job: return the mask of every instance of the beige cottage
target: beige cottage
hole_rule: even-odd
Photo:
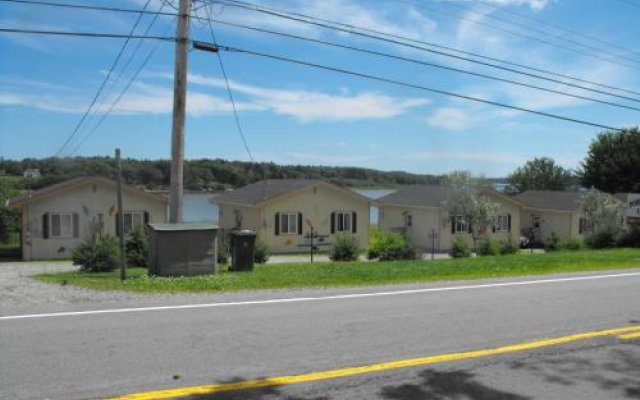
[[[361,248],[367,248],[369,235],[370,202],[368,198],[342,187],[319,180],[266,180],[251,184],[236,190],[223,193],[213,200],[219,205],[219,224],[226,234],[238,229],[249,229],[256,232],[259,240],[265,243],[272,252],[284,253],[309,251],[311,229],[314,233],[314,244],[322,250],[327,250],[337,234],[347,234],[356,237]]]
[[[624,221],[623,227],[628,230],[633,229],[640,229],[640,193],[619,193],[614,196],[625,204]]]
[[[10,199],[7,203],[8,207],[21,210],[22,220],[22,260],[60,259],[69,258],[73,249],[87,239],[97,234],[106,234],[115,235],[117,231],[116,226],[116,185],[114,181],[100,177],[80,177],[34,191],[27,195]],[[128,231],[136,226],[152,222],[166,222],[167,201],[164,197],[131,187],[123,185],[124,230]]]
[[[411,185],[374,201],[379,209],[379,227],[382,232],[395,232],[403,234],[413,245],[420,249],[429,251],[433,250],[438,252],[450,250],[455,239],[460,237],[467,241],[469,245],[473,244],[471,229],[464,216],[448,215],[447,206],[455,195],[455,190],[452,186],[434,185]],[[488,188],[477,188],[473,190],[479,195],[486,196],[499,205],[498,214],[496,223],[487,234],[499,240],[505,241],[510,235],[517,241],[519,237],[520,215],[520,202]]]
[[[513,197],[526,205],[522,209],[521,217],[523,230],[535,229],[537,240],[547,244],[552,232],[562,238],[581,239],[592,230],[592,224],[584,213],[583,200],[584,193],[560,191],[545,191],[529,190]],[[616,201],[620,201],[612,197]]]

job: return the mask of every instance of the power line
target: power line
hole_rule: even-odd
[[[238,114],[233,94],[231,90],[227,74],[224,65],[223,61],[219,52],[216,52],[222,74],[224,78],[227,90],[228,95],[231,103],[235,119],[236,125],[244,146],[249,156],[251,162],[254,163],[254,158],[251,151],[242,128]],[[217,46],[217,42],[215,34],[212,23],[211,14],[209,10],[205,7],[205,11],[207,14],[207,19],[210,32],[212,38],[215,46]]]
[[[639,100],[634,98],[613,94],[609,92],[567,82],[521,71],[452,54],[435,50],[421,46],[412,45],[406,42],[415,43],[449,51],[520,68],[603,88],[636,95],[640,95],[640,92],[601,83],[522,64],[504,60],[433,43],[375,30],[337,22],[293,12],[266,7],[260,7],[254,4],[235,0],[214,0],[210,2],[256,11],[283,18],[314,25],[377,40],[432,53],[506,71],[581,89],[633,101]],[[36,0],[0,0],[0,2],[8,2],[35,5],[116,12],[133,13],[141,13],[141,11],[124,8],[55,3]],[[115,35],[93,34],[98,37],[126,37],[122,35]],[[146,37],[152,39],[158,39],[175,41],[175,38]],[[176,13],[162,12],[159,15],[176,16]],[[386,38],[381,36],[385,36],[406,41],[402,42]],[[145,14],[154,14],[154,12],[144,11]],[[367,34],[362,32],[370,32],[376,35]],[[302,18],[296,18],[291,16],[298,16]]]
[[[313,25],[342,32],[382,41],[414,49],[432,53],[514,73],[545,80],[560,84],[574,87],[603,94],[612,95],[608,92],[562,81],[560,80],[518,70],[441,51],[432,49],[424,46],[428,46],[474,57],[517,67],[588,84],[631,94],[640,95],[640,92],[630,90],[575,77],[521,64],[482,55],[420,40],[413,39],[398,35],[378,31],[349,24],[341,23],[297,13],[258,6],[254,4],[236,0],[210,0],[216,3],[241,8],[307,24]],[[635,99],[619,95],[613,95],[620,98],[635,101]]]
[[[89,106],[81,118],[76,125],[74,129],[55,154],[54,157],[57,157],[66,147],[75,136],[93,108],[101,94],[113,71],[115,70],[122,55],[131,38],[143,15],[140,13],[129,33],[129,36],[126,38],[117,55],[104,78]],[[147,0],[142,10],[145,11],[152,0]]]
[[[546,21],[544,19],[538,18],[511,10],[506,7],[497,7],[498,12],[504,13],[535,22],[539,24],[547,26],[563,32],[571,34],[577,37],[583,37],[588,40],[599,43],[608,47],[616,48],[628,53],[634,53],[640,55],[638,51],[619,45],[615,43],[603,40],[595,36],[581,32]]]
[[[30,29],[8,28],[0,28],[0,33],[32,34],[50,35],[59,36],[67,36],[80,37],[95,38],[132,39],[149,39],[165,41],[176,41],[175,36],[158,36],[132,35],[116,33],[92,32],[61,31]],[[1,1],[7,1],[5,0],[0,0]]]
[[[565,37],[559,37],[539,29],[531,27],[496,16],[489,14],[485,14],[477,11],[457,4],[447,3],[447,6],[467,11],[473,14],[478,15],[513,26],[547,36],[557,40],[559,39],[572,45],[576,45],[614,57],[614,59],[601,57],[599,55],[591,53],[568,46],[554,43],[546,39],[514,31],[490,24],[471,18],[467,18],[435,8],[431,6],[427,6],[431,11],[457,19],[469,22],[509,34],[540,42],[550,46],[559,48],[603,61],[630,68],[636,68],[640,64],[639,60],[629,57],[610,52],[610,51],[579,42]],[[635,66],[624,64],[616,61],[615,58],[620,58],[625,59],[635,64]],[[416,5],[409,0],[400,0],[408,4]]]
[[[551,118],[599,128],[614,131],[620,131],[621,129],[597,123],[579,119],[541,111],[480,98],[476,97],[420,85],[383,77],[361,72],[325,65],[310,62],[298,59],[229,46],[219,45],[217,47],[222,50],[237,53],[242,53],[259,57],[268,58],[314,68],[335,72],[367,79],[410,88],[481,103]]]
[[[142,71],[146,66],[159,46],[163,41],[157,41],[153,48],[149,52],[143,61],[122,90],[105,113],[101,117],[91,131],[82,139],[78,143],[70,153],[72,155],[76,153],[82,146],[99,128],[121,100]],[[170,24],[164,33],[168,32],[172,27]]]
[[[251,27],[246,25],[217,20],[217,18],[212,21],[225,25],[270,34],[333,47],[359,52],[392,59],[408,62],[420,65],[442,69],[469,75],[511,84],[547,92],[594,102],[636,111],[640,111],[640,108],[580,95],[570,93],[503,78],[495,76],[429,62],[378,51],[370,50],[364,48],[353,46],[312,38],[281,32],[260,28]],[[636,102],[640,102],[640,99],[632,99]]]

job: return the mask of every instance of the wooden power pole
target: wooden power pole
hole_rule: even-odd
[[[124,214],[122,196],[122,174],[121,153],[119,148],[115,150],[117,181],[116,179],[117,187],[117,213],[116,217],[118,222],[117,225],[117,233],[119,237],[119,244],[120,278],[122,282],[126,279],[126,258],[124,222]]]
[[[186,110],[186,94],[187,84],[189,28],[190,22],[191,0],[180,0],[177,33],[177,39],[175,51],[174,94],[172,136],[172,156],[170,182],[169,223],[181,223],[183,215],[183,187],[184,153],[185,122]]]

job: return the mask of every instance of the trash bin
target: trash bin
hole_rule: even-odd
[[[231,233],[231,246],[232,260],[231,271],[252,271],[254,267],[254,255],[256,236],[256,232],[249,230],[239,230]]]

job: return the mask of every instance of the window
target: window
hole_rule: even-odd
[[[579,221],[579,234],[583,234],[592,232],[594,226],[593,222],[584,217],[581,217]]]
[[[349,212],[337,212],[335,213],[336,223],[336,231],[341,232],[351,232],[352,227],[351,220],[351,213]]]
[[[467,233],[469,232],[469,225],[466,217],[458,215],[453,217],[453,228],[452,230],[454,234]]]
[[[495,231],[498,232],[508,232],[510,229],[510,224],[509,222],[510,216],[507,214],[503,215],[498,215],[497,218],[495,227]]]
[[[298,234],[297,220],[298,222],[298,213],[280,213],[280,229],[282,234]]]
[[[541,217],[538,215],[532,215],[532,227],[537,229],[540,228],[541,224]]]
[[[242,226],[243,219],[242,212],[239,210],[234,210],[235,224],[235,228],[241,228]]]
[[[52,238],[70,238],[74,236],[73,227],[73,213],[49,213],[50,223],[50,229],[49,236]]]
[[[145,212],[124,212],[124,230],[125,234],[129,232],[135,228],[139,226],[144,226],[145,222]]]
[[[405,227],[412,227],[412,215],[410,214],[405,214]]]

